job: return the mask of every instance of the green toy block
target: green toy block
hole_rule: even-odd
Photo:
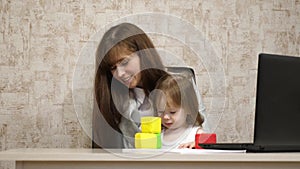
[[[135,148],[140,149],[144,148],[147,149],[160,149],[161,147],[161,134],[159,133],[153,134],[155,133],[136,133],[135,136]]]
[[[147,117],[142,117],[141,120],[141,132],[144,133],[161,133],[161,118],[159,117],[145,116]]]

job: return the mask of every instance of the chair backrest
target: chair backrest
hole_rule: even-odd
[[[194,68],[188,67],[166,67],[166,71],[171,73],[178,74],[187,75],[185,76],[193,78],[194,82],[196,83],[195,73],[193,69]]]

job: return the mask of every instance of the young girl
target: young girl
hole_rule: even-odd
[[[183,76],[177,75],[166,75],[160,79],[157,83],[156,89],[156,93],[154,97],[154,101],[155,110],[161,118],[163,127],[162,136],[162,148],[195,148],[195,135],[203,132],[202,127],[203,119],[198,112],[198,102],[196,94],[193,85],[189,79]]]

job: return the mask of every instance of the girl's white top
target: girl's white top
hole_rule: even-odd
[[[184,143],[193,142],[195,141],[195,136],[199,127],[200,126],[189,126],[183,134],[178,138],[177,139],[170,142],[168,142],[164,141],[163,136],[164,138],[164,130],[162,131],[161,136],[162,145],[162,149],[169,149],[178,148],[179,145]]]

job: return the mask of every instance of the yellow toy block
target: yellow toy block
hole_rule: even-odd
[[[156,134],[152,133],[136,133],[135,136],[135,148],[139,149],[143,148],[147,149],[157,149],[161,148],[161,134],[159,133]]]
[[[145,116],[147,117],[142,117],[141,120],[141,132],[144,133],[161,133],[161,118],[159,117]]]

